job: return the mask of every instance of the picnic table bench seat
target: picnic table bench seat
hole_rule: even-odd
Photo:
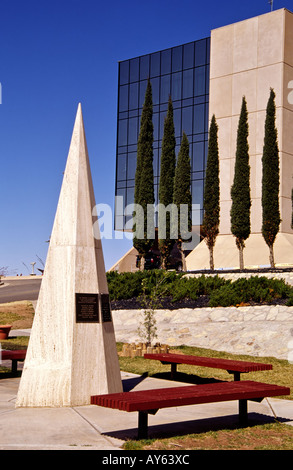
[[[165,353],[156,353],[154,354],[144,354],[144,358],[154,360],[158,360],[165,364],[171,364],[171,375],[173,379],[175,376],[177,364],[186,364],[204,367],[217,368],[227,370],[230,374],[234,374],[234,380],[240,380],[240,374],[255,371],[271,370],[273,368],[271,364],[235,360],[218,358],[205,357],[181,354]]]
[[[208,403],[235,400],[239,400],[239,416],[240,424],[245,425],[247,422],[247,400],[261,401],[266,397],[286,395],[290,395],[290,389],[286,387],[251,381],[232,381],[211,384],[184,386],[156,389],[91,396],[91,404],[131,412],[138,412],[138,439],[147,438],[148,434],[148,414],[155,414],[160,408],[165,408]]]
[[[2,361],[5,360],[11,360],[12,362],[12,368],[11,370],[14,375],[17,371],[17,362],[25,360],[26,354],[26,349],[22,350],[1,350],[0,353],[0,358]]]

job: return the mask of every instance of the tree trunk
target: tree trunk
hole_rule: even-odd
[[[145,260],[144,256],[141,256],[140,261],[140,268],[139,266],[140,271],[144,271],[144,268]]]
[[[180,238],[177,242],[177,246],[181,256],[181,259],[182,271],[186,272],[186,261],[184,251],[182,247],[182,241]]]
[[[182,251],[182,271],[186,272],[186,260],[185,255],[183,249]]]
[[[269,251],[270,255],[269,257],[271,268],[275,268],[274,256],[273,245],[270,245],[269,247]]]
[[[243,270],[244,268],[244,263],[243,250],[243,246],[240,242],[238,249],[239,249],[239,262],[240,270]]]
[[[209,247],[210,261],[210,270],[214,271],[214,261],[213,250],[213,246],[211,247]]]

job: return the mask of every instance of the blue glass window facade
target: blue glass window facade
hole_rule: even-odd
[[[174,119],[176,142],[176,155],[178,155],[183,132],[187,134],[189,140],[192,171],[192,202],[203,207],[203,191],[207,153],[208,133],[209,85],[210,37],[201,40],[120,62],[119,67],[117,141],[116,164],[116,196],[123,196],[123,206],[133,203],[135,178],[137,143],[140,126],[140,120],[148,78],[150,78],[152,84],[153,100],[154,148],[154,184],[156,205],[158,201],[158,187],[160,172],[160,157],[165,117],[167,112],[168,100],[171,94],[174,111]],[[115,229],[121,229],[126,221],[116,210],[115,223]]]

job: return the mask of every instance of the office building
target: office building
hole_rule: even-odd
[[[167,108],[167,97],[170,92],[173,100],[177,143],[178,148],[183,129],[189,137],[192,166],[192,202],[202,204],[205,165],[206,161],[209,119],[215,114],[218,125],[220,168],[220,231],[215,248],[215,268],[238,267],[238,251],[230,228],[231,186],[233,182],[237,131],[242,98],[246,97],[248,110],[249,130],[250,183],[252,200],[251,215],[251,234],[246,243],[244,254],[245,267],[269,265],[269,251],[261,235],[262,218],[261,195],[262,167],[262,155],[266,109],[271,87],[276,93],[276,124],[278,131],[280,166],[280,208],[282,221],[275,245],[275,262],[280,265],[293,264],[293,232],[291,227],[293,172],[293,14],[284,8],[260,16],[212,30],[210,38],[119,63],[119,93],[116,194],[123,194],[127,203],[133,198],[136,140],[139,130],[139,117],[142,105],[143,85],[149,75],[152,80],[154,97],[155,154],[154,159],[155,185],[158,186],[160,145],[163,119]],[[187,270],[209,268],[209,254],[206,245],[203,240],[187,257]],[[156,70],[156,76],[151,74]]]

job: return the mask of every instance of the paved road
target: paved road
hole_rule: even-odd
[[[24,300],[37,300],[41,283],[41,278],[36,279],[30,279],[8,280],[4,280],[4,285],[0,287],[0,303],[10,302]]]

